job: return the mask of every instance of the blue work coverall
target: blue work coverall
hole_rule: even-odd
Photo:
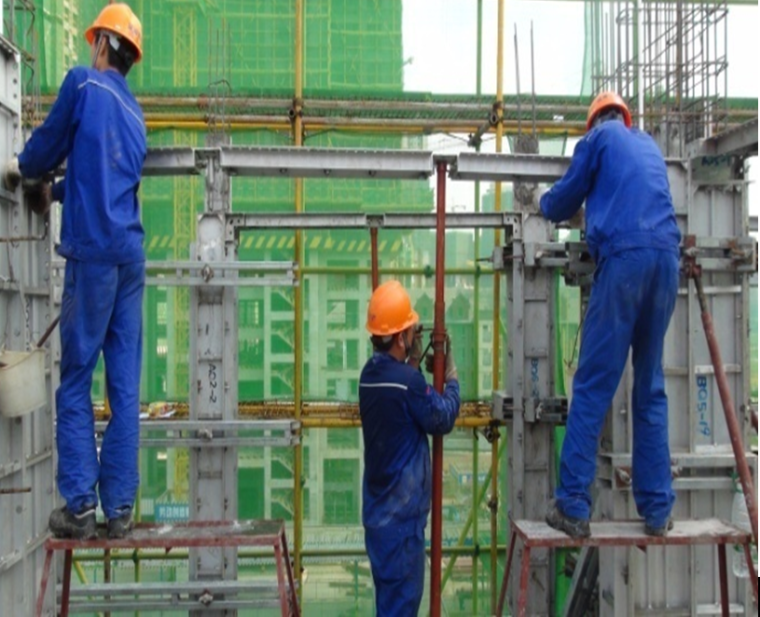
[[[442,396],[428,385],[420,371],[386,353],[375,352],[362,371],[359,387],[359,404],[364,442],[363,521],[365,529],[365,542],[371,566],[376,596],[376,615],[381,616],[417,616],[423,592],[425,564],[425,541],[424,532],[431,505],[431,461],[427,435],[441,435],[451,432],[459,412],[459,384],[457,380],[448,381]]]
[[[593,128],[576,146],[568,173],[540,198],[541,213],[548,219],[557,222],[571,218],[586,200],[586,238],[596,269],[582,334],[578,368],[573,381],[573,393],[561,458],[556,504],[564,515],[588,521],[591,513],[590,487],[595,477],[597,443],[631,348],[634,378],[632,397],[633,443],[633,493],[638,512],[655,529],[666,525],[675,498],[672,490],[668,436],[668,410],[662,363],[664,338],[675,304],[678,289],[680,233],[676,221],[664,159],[652,137],[636,128],[628,129],[621,121],[608,121]]]
[[[144,237],[137,194],[147,147],[143,114],[124,77],[116,71],[76,67],[67,73],[56,100],[43,124],[35,130],[18,159],[23,177],[41,177],[67,161],[64,181],[53,186],[53,197],[63,203],[61,237],[57,252],[66,259],[60,326],[61,344],[61,382],[56,394],[58,463],[58,486],[70,512],[76,513],[97,503],[96,484],[106,518],[115,518],[132,505],[138,488],[139,393],[142,341],[142,300],[145,277]],[[102,349],[104,356],[108,394],[112,415],[103,440],[99,459],[96,447],[91,396],[92,375]]]

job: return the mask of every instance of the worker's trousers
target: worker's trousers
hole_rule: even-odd
[[[365,528],[365,543],[371,566],[373,581],[375,587],[376,617],[416,617],[421,603],[424,587],[425,559],[425,540],[424,533],[426,518],[397,525],[391,525],[378,528]]]
[[[561,456],[559,485],[556,491],[557,506],[565,515],[584,520],[591,518],[590,488],[595,476],[597,447],[604,420],[623,372],[631,347],[634,378],[632,396],[633,451],[632,484],[634,499],[639,513],[652,527],[661,527],[668,521],[674,500],[671,484],[670,458],[668,438],[668,409],[662,365],[664,338],[675,304],[678,286],[678,257],[676,252],[653,249],[630,249],[602,259],[598,265],[583,326],[578,367],[573,383],[573,394]]]
[[[60,323],[61,345],[61,382],[56,394],[58,465],[58,488],[70,511],[75,512],[97,504],[96,484],[106,518],[115,518],[126,508],[132,507],[139,483],[138,457],[139,437],[139,391],[142,343],[142,301],[145,278],[145,262],[116,265],[83,262],[69,259],[66,264]],[[91,398],[92,376],[101,351],[104,357],[107,393],[112,414],[104,435],[100,452],[96,449],[93,408]]]

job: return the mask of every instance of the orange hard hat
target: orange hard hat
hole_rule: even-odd
[[[368,306],[366,328],[371,334],[381,336],[394,334],[405,330],[419,321],[419,315],[413,310],[408,293],[398,281],[392,280],[379,285],[373,293]]]
[[[124,39],[133,45],[138,53],[134,62],[139,62],[142,57],[142,28],[141,23],[127,4],[123,3],[115,3],[106,5],[84,35],[88,43],[92,46],[97,30],[105,30],[113,33]]]
[[[630,112],[624,100],[617,93],[610,91],[606,91],[597,95],[589,107],[587,118],[587,130],[591,130],[595,118],[604,110],[610,107],[614,107],[620,110],[623,115],[625,126],[629,128],[633,125]]]

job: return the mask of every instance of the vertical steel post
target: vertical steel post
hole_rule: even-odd
[[[489,502],[491,521],[491,579],[490,583],[491,595],[491,610],[495,608],[497,600],[497,589],[498,579],[497,575],[498,505],[498,446],[499,430],[497,426],[494,430],[494,439],[492,443],[492,461],[491,498]],[[497,41],[496,110],[497,118],[495,147],[497,153],[501,153],[503,144],[503,82],[504,38],[503,34],[504,20],[504,0],[499,0],[497,12]],[[498,390],[500,377],[501,290],[501,277],[496,273],[493,278],[493,300],[492,365],[493,369],[492,378],[492,390]],[[494,210],[499,213],[502,208],[501,182],[495,182],[494,187],[495,197]],[[498,248],[501,243],[501,233],[500,229],[494,229],[494,248]]]
[[[293,523],[294,535],[293,543],[294,547],[293,554],[295,575],[298,580],[298,591],[302,603],[303,599],[302,589],[303,585],[301,557],[303,532],[303,490],[302,483],[303,460],[303,435],[300,426],[302,411],[303,351],[303,277],[300,267],[303,261],[303,231],[299,228],[295,231],[294,252],[294,261],[298,270],[298,278],[294,293],[294,397],[295,419],[298,423],[298,442],[294,449],[294,519]],[[303,126],[302,115],[303,93],[303,42],[304,0],[295,0],[295,38],[293,122],[293,140],[295,147],[303,146]],[[295,178],[295,211],[299,213],[304,211],[304,182],[302,178]]]
[[[708,310],[707,304],[700,273],[693,276],[699,302],[704,331],[725,416],[728,430],[747,509],[751,522],[753,538],[756,544],[758,541],[758,514],[753,483],[742,440],[741,433],[730,391],[715,332],[711,315]]]
[[[211,424],[237,419],[238,402],[238,301],[236,285],[194,285],[190,292],[190,373],[189,412],[191,420],[205,420]],[[238,447],[212,446],[190,449],[189,515],[191,521],[215,521],[234,520],[238,513]],[[231,184],[229,175],[221,168],[219,156],[209,156],[206,166],[206,190],[204,211],[197,223],[196,243],[191,257],[206,264],[213,271],[222,266],[213,278],[236,279],[238,273],[223,270],[223,263],[237,261],[236,240],[226,235],[225,215],[231,211]],[[190,548],[189,555],[189,580],[235,580],[237,576],[237,551],[234,547],[216,548]],[[205,142],[212,148],[229,144],[229,135],[222,132],[210,132]],[[223,610],[193,611],[190,615],[223,615]],[[217,430],[211,436],[222,436]]]
[[[436,202],[436,255],[434,321],[432,337],[434,354],[434,387],[439,392],[443,392],[444,386],[445,357],[444,346],[446,336],[445,325],[445,303],[444,294],[445,272],[445,241],[446,175],[447,163],[439,160],[436,167],[437,179]],[[431,617],[439,617],[441,613],[441,575],[442,541],[442,482],[443,460],[443,437],[436,434],[433,438],[432,473],[431,557],[431,572],[430,613]]]

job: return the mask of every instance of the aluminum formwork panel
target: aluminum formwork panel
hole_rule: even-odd
[[[509,439],[508,464],[509,469],[508,510],[512,519],[543,520],[555,487],[554,424],[540,421],[534,410],[538,403],[554,396],[554,376],[555,340],[554,323],[555,289],[553,269],[527,266],[524,259],[526,242],[547,242],[551,239],[552,225],[541,217],[524,215],[519,235],[512,238],[513,261],[507,279],[506,291],[509,320],[509,344],[505,350],[505,364],[508,368],[508,393],[512,398],[513,410],[511,422],[507,422]],[[554,560],[551,550],[544,548],[531,552],[530,579],[535,582],[530,591],[528,603],[534,615],[553,615],[554,593]],[[515,610],[520,573],[514,568],[510,588],[510,606]],[[519,547],[517,558],[519,563],[524,548]],[[529,204],[522,204],[522,209],[529,210]]]
[[[730,474],[735,465],[692,281],[682,278],[675,310],[666,338],[663,359],[670,414],[669,429],[676,501],[673,514],[676,519],[702,519],[715,517],[730,521],[732,500]],[[600,615],[619,615],[668,610],[690,615],[707,614],[718,604],[717,563],[715,552],[705,547],[686,547],[649,550],[607,549],[600,551]],[[695,160],[696,168],[669,164],[669,177],[681,233],[707,238],[747,237],[749,221],[742,179],[734,175],[731,160]],[[741,422],[749,395],[748,292],[749,274],[727,265],[723,270],[705,269],[703,277],[731,392]],[[630,399],[633,375],[629,364],[613,403],[602,438],[600,457],[598,515],[612,519],[637,517],[629,477],[632,430]],[[729,576],[732,611],[745,615],[754,614],[750,586]],[[757,458],[750,457],[750,466],[757,472]],[[745,444],[749,435],[749,424],[744,422]]]
[[[13,418],[0,417],[0,522],[4,530],[0,537],[0,605],[4,613],[21,615],[32,614],[45,556],[40,548],[46,534],[48,516],[54,505],[54,470],[51,371],[47,369],[38,386],[47,392],[47,404],[25,415]],[[23,351],[30,349],[40,337],[52,319],[50,274],[49,267],[52,247],[44,222],[23,205],[21,190],[11,194],[0,187],[0,349]],[[4,163],[21,150],[21,92],[18,51],[0,36],[0,165]],[[55,596],[51,593],[45,597],[45,607],[52,611]],[[47,353],[45,366],[50,368],[55,353]],[[46,347],[56,349],[56,342],[51,340]]]
[[[190,315],[190,420],[235,421],[238,401],[238,362],[237,357],[238,315],[237,288],[233,286],[193,286],[191,290]],[[190,521],[235,521],[238,512],[237,447],[220,447],[192,448],[190,453]],[[220,167],[218,159],[210,159],[206,171],[206,190],[205,213],[198,218],[196,243],[193,258],[212,267],[223,262],[237,262],[234,240],[226,238],[224,216],[230,209],[230,178]],[[191,549],[189,569],[191,580],[237,580],[237,551],[233,548]],[[237,270],[220,270],[220,278],[237,279]],[[227,614],[222,610],[191,611],[203,616]],[[210,147],[218,146],[219,135],[208,136]]]

